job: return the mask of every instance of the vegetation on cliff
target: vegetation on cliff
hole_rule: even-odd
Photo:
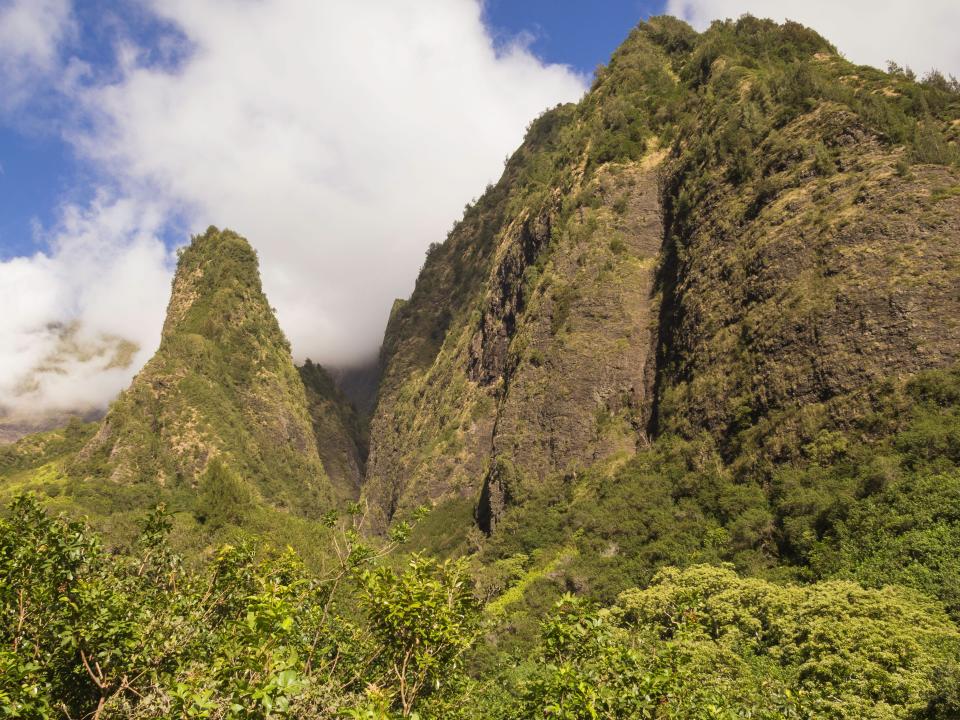
[[[291,358],[289,345],[261,288],[256,254],[247,241],[232,231],[210,228],[181,250],[159,349],[99,423],[81,424],[27,438],[0,450],[0,493],[7,497],[30,489],[49,497],[53,507],[88,516],[112,537],[130,540],[137,532],[137,517],[161,501],[176,512],[175,545],[191,554],[217,537],[230,537],[238,528],[259,529],[314,556],[303,524],[357,497],[365,444],[359,420],[320,368],[310,363],[298,371]]]
[[[291,359],[289,346],[261,289],[256,256],[249,244],[236,234],[211,228],[181,252],[159,350],[111,408],[94,438],[81,450],[70,472],[78,476],[106,477],[115,482],[154,482],[162,486],[198,483],[214,457],[250,481],[266,500],[304,512],[331,504],[334,495],[315,448],[303,386]]]
[[[413,295],[393,313],[384,344],[385,382],[379,395],[365,493],[389,518],[426,502],[473,501],[486,529],[545,482],[605,464],[614,468],[661,434],[692,440],[706,429],[740,479],[769,485],[768,466],[782,457],[739,456],[741,444],[782,411],[823,403],[923,369],[949,366],[960,358],[960,308],[955,290],[960,280],[960,179],[958,151],[960,92],[936,73],[921,82],[907,74],[853,66],[811,29],[746,17],[736,22],[716,23],[702,35],[672,18],[656,18],[634,30],[579,104],[555,108],[531,124],[526,141],[508,163],[501,181],[470,208],[444,244],[431,249]]]
[[[430,500],[437,515],[415,539],[445,553],[476,550],[485,567],[508,562],[541,579],[528,587],[529,601],[543,607],[543,584],[596,594],[609,602],[629,584],[646,582],[663,563],[731,561],[744,572],[808,578],[829,576],[827,550],[839,533],[851,533],[846,514],[891,483],[885,504],[912,488],[927,471],[902,454],[911,419],[928,428],[951,426],[942,404],[920,397],[907,380],[917,373],[946,388],[954,374],[922,375],[960,360],[960,241],[960,179],[956,154],[960,93],[935,72],[922,82],[904,72],[852,66],[811,29],[745,17],[698,34],[672,18],[656,18],[634,30],[579,105],[559,107],[537,120],[497,186],[480,199],[442,245],[430,252],[414,295],[394,313],[385,346],[386,375],[404,379],[380,390],[365,495],[390,517]],[[455,258],[486,280],[452,306],[442,302]],[[479,244],[477,232],[495,212],[505,212],[492,239]],[[417,329],[442,316],[445,330],[431,345]],[[463,250],[496,244],[483,258]],[[489,539],[471,531],[470,510]],[[947,570],[927,584],[952,582]],[[947,561],[923,559],[929,569]],[[419,347],[416,365],[406,352]]]

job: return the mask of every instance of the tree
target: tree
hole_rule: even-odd
[[[459,667],[461,657],[477,638],[479,613],[464,562],[439,562],[420,556],[414,556],[406,570],[399,574],[388,568],[380,568],[364,573],[361,600],[367,612],[371,630],[382,647],[383,662],[392,681],[396,683],[395,691],[404,717],[409,716],[418,698],[432,690],[439,689],[449,675]]]

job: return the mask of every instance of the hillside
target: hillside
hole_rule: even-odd
[[[497,185],[488,189],[441,245],[432,247],[411,298],[395,303],[383,347],[384,378],[373,419],[365,495],[387,518],[405,518],[424,502],[434,509],[412,541],[442,554],[472,553],[496,606],[503,650],[536,632],[531,619],[567,590],[612,603],[623,589],[649,583],[661,566],[730,562],[741,572],[779,579],[856,578],[869,584],[904,583],[937,597],[957,613],[956,452],[960,290],[960,95],[953,83],[851,65],[811,29],[746,18],[698,34],[668,17],[635,28],[578,106],[560,106],[537,119]]]
[[[747,18],[697,34],[681,23],[661,17],[635,29],[578,105],[557,107],[535,121],[497,186],[489,188],[442,245],[432,248],[411,299],[396,304],[384,340],[384,378],[372,427],[366,495],[389,519],[425,502],[475,507],[477,520],[488,533],[507,509],[556,479],[574,483],[586,470],[605,475],[663,436],[706,440],[739,481],[769,485],[769,470],[837,421],[830,408],[844,407],[849,419],[867,412],[867,389],[928,369],[951,367],[960,354],[960,175],[956,167],[960,96],[940,77],[925,83],[850,64],[812,30]]]
[[[209,229],[181,251],[159,349],[99,422],[25,438],[3,449],[4,492],[35,489],[53,496],[63,508],[78,508],[114,526],[120,517],[131,517],[161,500],[190,511],[201,526],[212,518],[211,527],[249,523],[243,507],[259,507],[274,513],[316,518],[357,496],[362,462],[359,426],[350,409],[320,368],[310,364],[298,371],[291,358],[289,345],[261,288],[256,254],[244,238],[228,230]],[[201,528],[186,522],[185,535],[199,535],[194,542],[203,542]]]

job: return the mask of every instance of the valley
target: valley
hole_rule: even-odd
[[[181,250],[159,350],[100,419],[78,420],[0,446],[0,641],[0,708],[10,717],[400,718],[956,718],[960,712],[960,94],[956,80],[853,65],[812,29],[745,16],[698,31],[665,15],[636,26],[578,104],[558,105],[532,120],[522,145],[443,241],[431,244],[412,294],[393,305],[376,368],[328,369],[308,360],[299,368],[261,285],[257,253],[238,231],[210,227]]]

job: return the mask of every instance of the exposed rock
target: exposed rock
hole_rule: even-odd
[[[374,415],[364,494],[387,520],[418,505],[468,497],[476,503],[476,520],[489,533],[503,511],[546,481],[611,471],[657,435],[710,436],[734,464],[744,434],[775,426],[777,413],[858,394],[879,381],[953,364],[960,358],[960,182],[956,96],[845,62],[821,36],[801,26],[746,18],[698,35],[679,21],[660,17],[635,29],[579,104],[558,107],[535,121],[501,178],[468,212],[443,244],[432,247],[412,297],[394,307],[382,350],[383,378]],[[756,57],[756,46],[777,47],[777,57]],[[760,479],[772,458],[753,457]]]

